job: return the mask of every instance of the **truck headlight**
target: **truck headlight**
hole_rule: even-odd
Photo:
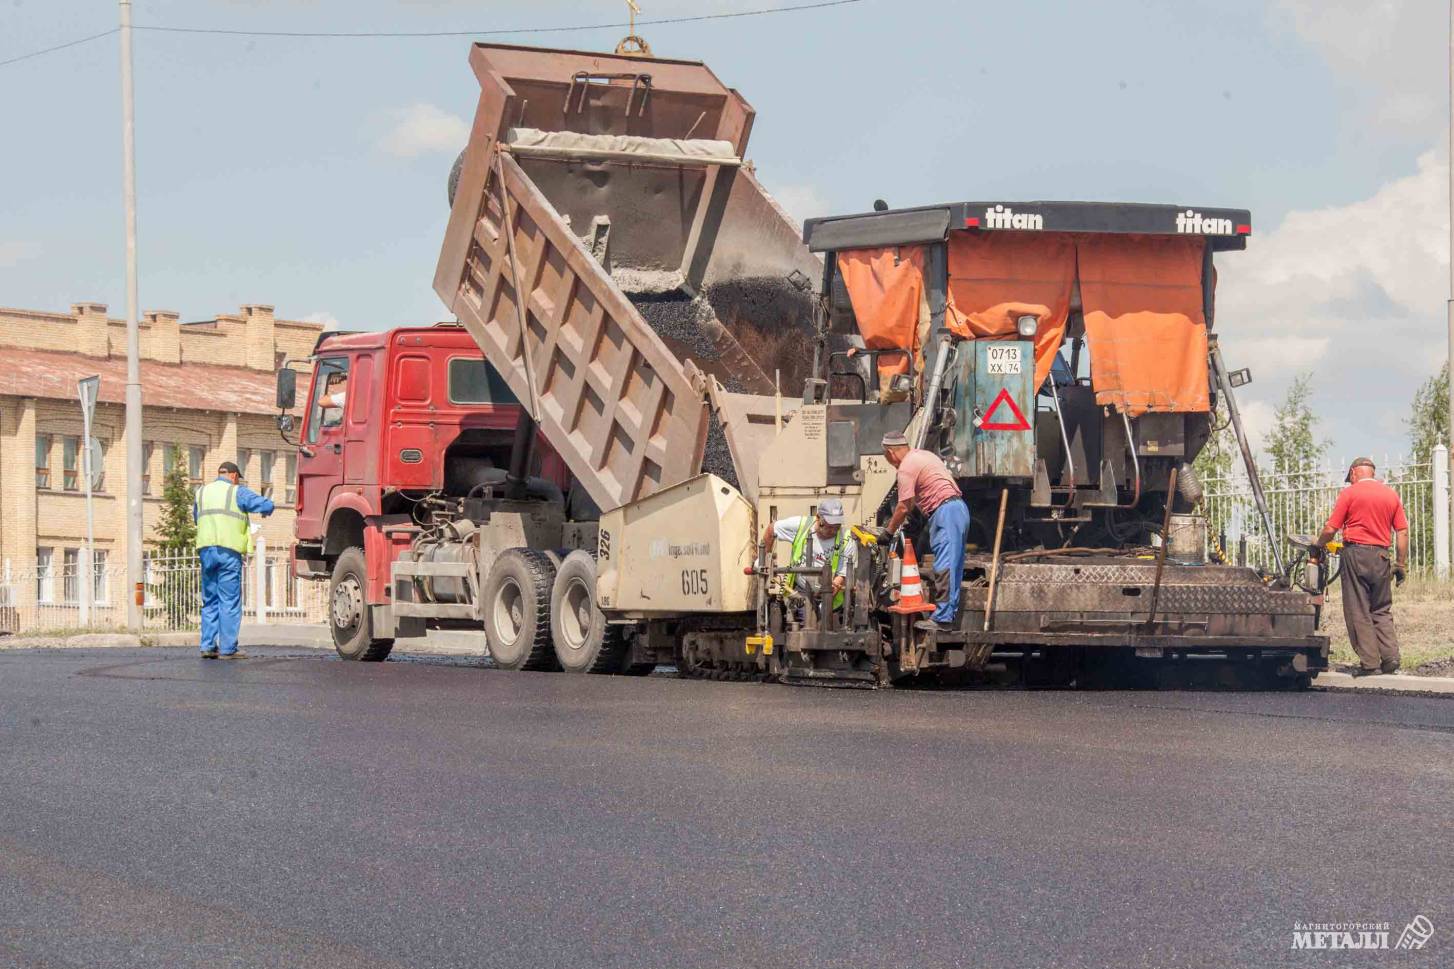
[[[1038,318],[1033,315],[1022,315],[1017,320],[1017,329],[1020,336],[1026,338],[1031,338],[1035,336],[1038,328]]]

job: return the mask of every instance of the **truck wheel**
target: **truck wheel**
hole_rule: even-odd
[[[550,597],[556,570],[545,552],[526,548],[511,548],[502,553],[491,567],[482,596],[486,639],[494,664],[506,670],[546,670],[554,668],[556,658],[551,642],[550,619]]]
[[[584,673],[611,673],[620,669],[627,642],[617,627],[609,626],[595,602],[596,566],[594,558],[584,550],[574,550],[567,555],[557,571],[551,595],[551,630],[556,657],[565,672]]]
[[[363,550],[355,546],[347,549],[340,555],[335,563],[330,583],[329,606],[329,623],[335,647],[340,657],[346,660],[375,662],[385,660],[392,648],[395,640],[374,638],[371,613],[366,601],[367,575],[366,562]]]

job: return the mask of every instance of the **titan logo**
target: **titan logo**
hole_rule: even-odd
[[[1176,219],[1176,231],[1181,234],[1202,234],[1233,235],[1234,231],[1233,222],[1229,219],[1205,217],[1194,210],[1189,209],[1184,212],[1178,212]]]
[[[1016,213],[1002,204],[997,204],[994,208],[985,210],[985,228],[994,229],[1044,230],[1043,216],[1039,214],[1030,214]]]

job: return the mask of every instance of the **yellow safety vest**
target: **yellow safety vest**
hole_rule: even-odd
[[[813,515],[804,515],[795,534],[791,548],[790,568],[807,564],[809,536],[815,523]],[[845,539],[847,529],[841,525],[832,549],[829,564],[831,574],[836,576]],[[783,588],[790,593],[795,588],[798,575],[790,574],[783,579]],[[834,595],[832,609],[842,608],[845,598],[843,590]]]
[[[248,517],[237,504],[236,495],[237,486],[219,478],[200,488],[196,497],[197,520],[196,544],[198,548],[217,546],[225,547],[244,555],[248,552],[249,540]]]

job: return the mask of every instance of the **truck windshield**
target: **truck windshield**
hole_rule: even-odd
[[[498,372],[482,358],[455,357],[450,359],[448,369],[448,390],[450,402],[456,404],[514,404],[518,402]]]

